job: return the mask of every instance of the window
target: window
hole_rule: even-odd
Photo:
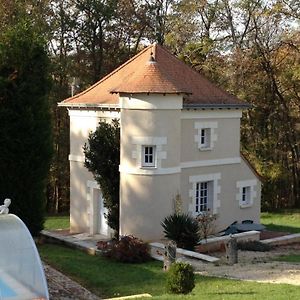
[[[196,183],[195,208],[196,213],[199,213],[204,212],[208,210],[210,197],[209,196],[209,182],[200,182]]]
[[[198,148],[200,151],[204,151],[211,150],[214,148],[214,144],[217,140],[217,133],[218,123],[216,122],[195,122],[194,126],[197,131],[197,133],[194,137],[195,142],[198,144]]]
[[[155,167],[156,165],[156,146],[146,145],[148,146],[142,146],[142,156],[143,160],[142,161],[142,166],[145,167]]]
[[[236,187],[237,187],[238,192],[236,195],[236,199],[239,203],[240,208],[247,208],[253,206],[254,201],[257,199],[257,180],[253,179],[255,180],[247,180],[237,181]]]
[[[250,204],[251,198],[251,187],[249,186],[244,186],[246,187],[242,187],[241,203],[242,205],[246,205]]]
[[[200,134],[200,144],[201,148],[210,148],[210,129],[208,128],[203,128],[205,129],[201,129]]]
[[[221,175],[220,173],[214,173],[210,174],[201,174],[189,176],[189,181],[190,185],[189,194],[191,201],[188,207],[188,211],[194,216],[198,215],[202,212],[209,211],[214,214],[218,214],[218,210],[221,205],[220,195],[221,189],[220,183]]]

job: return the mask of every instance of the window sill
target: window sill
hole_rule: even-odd
[[[200,147],[199,150],[202,151],[210,151],[214,148],[210,147]]]
[[[148,169],[154,170],[158,168],[155,166],[141,166],[140,169],[145,170],[150,170]]]
[[[251,203],[247,204],[240,204],[240,208],[242,209],[245,208],[249,208],[253,206],[253,204]]]

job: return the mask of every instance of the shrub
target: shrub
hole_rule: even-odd
[[[175,213],[165,218],[161,224],[164,230],[165,237],[176,242],[178,247],[190,250],[193,250],[195,245],[199,242],[199,237],[198,230],[199,232],[198,222],[192,217],[188,214],[179,213]]]
[[[172,293],[179,294],[186,294],[191,292],[195,286],[195,278],[192,266],[191,265],[186,263],[179,262],[177,263],[173,263],[167,273],[167,290]]]
[[[238,249],[245,251],[253,251],[264,252],[269,251],[273,248],[271,245],[263,243],[259,241],[248,241],[244,242],[239,242],[238,245]]]
[[[147,261],[151,259],[149,250],[149,246],[141,240],[133,236],[123,236],[118,240],[106,242],[97,242],[98,249],[102,251],[103,256],[113,259],[120,262],[129,263],[141,263]]]
[[[88,141],[83,147],[85,158],[85,166],[93,175],[98,184],[100,185],[104,200],[104,205],[107,210],[106,216],[107,223],[115,232],[115,236],[118,237],[119,227],[119,196],[120,176],[119,172],[120,156],[120,126],[118,120],[114,119],[111,123],[100,122],[95,132],[89,133]]]
[[[213,233],[214,229],[214,223],[216,219],[216,215],[210,213],[209,209],[208,211],[204,212],[203,212],[196,217],[197,222],[198,220],[199,232],[199,237],[206,240],[209,235]]]

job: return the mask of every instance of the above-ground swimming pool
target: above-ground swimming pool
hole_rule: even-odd
[[[6,214],[8,215],[0,215],[0,300],[18,300],[49,299],[47,284],[42,264],[34,242],[26,226],[19,218],[14,215]]]
[[[0,277],[0,299],[3,298],[9,298],[17,296],[16,292],[14,292],[5,282],[4,283]]]

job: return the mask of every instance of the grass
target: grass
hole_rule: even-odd
[[[300,263],[300,255],[296,254],[291,254],[289,255],[285,255],[273,258],[275,259],[273,260],[287,262],[296,263]]]
[[[261,223],[269,230],[286,232],[295,233],[300,233],[300,209],[296,210],[283,210],[276,212],[263,212],[261,215]],[[44,226],[46,230],[68,229],[70,226],[69,216],[47,216]]]
[[[266,226],[267,229],[269,230],[285,232],[294,233],[300,233],[300,211],[299,209],[297,210],[284,210],[276,212],[263,212],[261,215],[261,223]]]
[[[69,229],[70,225],[69,214],[68,216],[64,216],[58,215],[60,216],[48,216],[45,221],[44,225],[44,229],[47,230],[67,229]]]
[[[103,298],[130,295],[144,293],[150,293],[155,300],[182,299],[200,300],[205,299],[267,299],[273,300],[300,299],[300,291],[299,287],[285,284],[271,284],[242,281],[200,276],[196,275],[196,286],[191,294],[178,296],[166,294],[165,286],[165,275],[162,270],[162,263],[155,261],[142,264],[126,264],[114,262],[98,256],[91,256],[79,251],[56,245],[45,245],[39,246],[39,251],[43,260],[77,281],[87,288]]]

